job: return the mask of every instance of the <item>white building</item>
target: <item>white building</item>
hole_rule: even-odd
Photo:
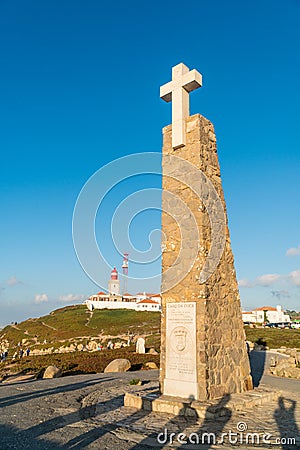
[[[115,267],[111,272],[111,277],[108,283],[108,293],[102,292],[102,291],[96,294],[91,295],[84,303],[90,311],[97,309],[127,309],[139,311],[161,311],[161,295],[159,294],[140,293],[133,295],[126,293],[120,296],[120,283],[118,279],[118,273]]]
[[[290,316],[284,313],[281,305],[277,305],[276,308],[269,306],[265,306],[257,308],[252,311],[248,312],[242,312],[242,316],[243,322],[260,323],[268,322],[273,323],[290,322]]]
[[[161,311],[161,303],[151,299],[145,299],[138,302],[134,296],[130,296],[131,298],[119,296],[111,296],[102,292],[97,294],[90,297],[84,302],[89,310],[92,311],[95,309],[127,309],[139,311]]]
[[[136,311],[161,311],[161,304],[151,299],[144,299],[137,303],[136,304]]]

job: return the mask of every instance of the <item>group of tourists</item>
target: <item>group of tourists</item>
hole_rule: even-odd
[[[110,339],[108,342],[106,347],[108,349],[106,350],[110,350],[118,348],[124,348],[130,345],[131,341],[129,338],[127,344],[124,342],[120,342],[116,343],[111,341]],[[103,347],[101,344],[101,349],[102,351]],[[99,346],[98,349],[99,351]]]
[[[107,350],[111,350],[116,348],[116,343],[115,343],[110,340],[109,342],[108,340],[107,346]],[[122,342],[119,347],[120,348],[124,346],[123,342]]]
[[[12,357],[13,360],[18,358],[22,359],[20,358],[27,356],[27,358],[30,354],[30,348],[26,348],[25,351],[21,346],[20,349],[15,351],[15,352]],[[0,352],[0,362],[4,362],[7,360],[8,356],[8,349],[7,349]]]
[[[21,358],[25,356],[29,356],[30,354],[30,348],[28,348],[25,350],[21,347],[19,350],[14,353],[12,358],[15,359],[18,357],[21,359]]]

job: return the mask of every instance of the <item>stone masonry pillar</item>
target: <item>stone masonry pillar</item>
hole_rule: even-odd
[[[221,201],[225,214],[225,226],[219,228],[219,233],[224,233],[225,245],[217,266],[209,278],[202,284],[199,275],[204,265],[212,244],[212,235],[210,218],[204,203],[191,188],[169,175],[173,171],[178,173],[181,169],[180,160],[174,162],[171,171],[163,157],[163,211],[162,228],[164,235],[162,266],[162,311],[160,389],[162,394],[203,401],[219,398],[226,394],[243,392],[253,388],[242,320],[239,294],[227,222],[226,208],[220,175],[215,136],[213,125],[203,116],[197,114],[186,119],[186,145],[174,150],[172,146],[172,125],[163,128],[163,156],[173,155],[191,163],[204,174],[213,185]],[[184,278],[173,286],[170,277],[174,277],[174,273],[166,270],[177,265],[179,272],[184,271]],[[191,267],[183,266],[190,252],[195,252],[195,258]],[[180,250],[182,234],[189,237],[185,241],[184,248]],[[189,212],[195,217],[195,227],[191,227]],[[176,211],[177,223],[172,216],[172,210]],[[182,258],[176,261],[181,250]],[[208,192],[207,196],[214,195]],[[186,207],[180,207],[185,203]]]

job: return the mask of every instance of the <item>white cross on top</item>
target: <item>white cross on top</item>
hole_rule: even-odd
[[[172,101],[172,147],[175,149],[184,146],[186,142],[185,120],[189,115],[189,93],[202,86],[202,76],[196,69],[190,70],[185,64],[181,63],[172,68],[172,80],[160,87],[160,97],[167,102]]]

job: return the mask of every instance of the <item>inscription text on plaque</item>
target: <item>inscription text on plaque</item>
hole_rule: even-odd
[[[192,398],[196,398],[197,394],[196,348],[196,302],[183,302],[171,303],[166,304],[166,374],[164,384],[164,395],[178,396]]]

